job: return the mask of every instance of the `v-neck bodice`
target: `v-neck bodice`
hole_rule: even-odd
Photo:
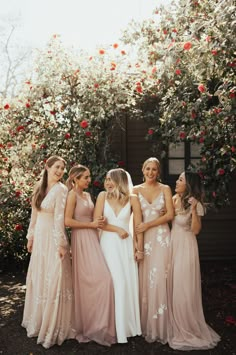
[[[107,219],[107,221],[109,224],[118,225],[128,231],[129,229],[130,212],[131,208],[130,201],[128,201],[124,207],[123,206],[117,215],[116,215],[113,209],[107,200],[105,200],[104,211],[104,215]]]
[[[140,202],[143,216],[144,222],[147,222],[156,218],[159,217],[160,213],[160,212],[165,206],[165,200],[164,193],[165,192],[161,191],[158,196],[154,199],[152,203],[149,203],[143,195],[139,192],[138,195]]]
[[[86,192],[85,198],[80,196],[77,192],[76,197],[76,205],[74,213],[74,218],[79,221],[84,222],[92,221],[93,219],[94,204],[93,203],[89,194],[87,193]]]

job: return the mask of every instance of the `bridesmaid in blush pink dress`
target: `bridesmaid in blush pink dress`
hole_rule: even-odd
[[[37,343],[43,345],[46,349],[55,344],[61,345],[65,339],[74,338],[74,334],[71,323],[73,299],[71,267],[68,241],[66,237],[64,225],[64,216],[65,206],[68,190],[66,186],[59,182],[64,173],[65,165],[65,161],[61,158],[57,156],[52,156],[47,160],[41,181],[35,188],[32,201],[32,214],[27,236],[28,241],[27,246],[28,251],[32,253],[28,270],[26,284],[26,294],[22,326],[26,328],[28,337],[37,337]]]
[[[152,342],[157,341],[164,344],[167,343],[167,280],[168,258],[170,242],[170,229],[167,222],[173,218],[173,212],[172,195],[169,186],[162,184],[158,181],[160,174],[160,164],[157,158],[149,158],[144,162],[142,170],[144,177],[144,183],[134,187],[133,192],[138,195],[142,209],[143,221],[136,229],[137,233],[144,232],[144,260],[139,266],[139,281],[140,301],[141,321],[142,333],[147,342]],[[163,215],[164,209],[166,213]]]
[[[220,336],[210,327],[206,324],[203,311],[201,289],[201,279],[197,240],[196,235],[201,231],[201,218],[204,214],[204,209],[201,202],[202,196],[200,176],[197,173],[187,172],[181,174],[176,183],[176,194],[173,198],[175,214],[171,232],[171,241],[168,280],[168,312],[169,316],[168,329],[168,342],[171,348],[185,351],[201,349],[203,350],[215,347],[220,340]]]
[[[74,327],[76,331],[76,339],[80,342],[85,342],[94,341],[102,345],[109,346],[116,342],[114,298],[114,293],[112,279],[108,269],[99,243],[98,228],[103,226],[104,222],[104,217],[99,217],[93,220],[94,205],[92,201],[89,193],[84,191],[88,187],[91,180],[90,173],[87,167],[80,165],[76,165],[70,170],[67,182],[70,191],[69,192],[66,206],[65,221],[66,226],[71,227],[72,231],[71,247],[72,253],[72,269],[74,292]]]

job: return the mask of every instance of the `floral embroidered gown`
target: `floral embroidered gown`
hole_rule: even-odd
[[[80,342],[85,342],[94,341],[100,344],[108,346],[116,342],[115,319],[115,315],[114,292],[112,279],[109,270],[107,266],[100,246],[98,232],[96,229],[88,228],[72,228],[72,239],[71,243],[72,255],[72,268],[74,291],[74,327],[76,331],[76,339]],[[74,214],[74,218],[79,221],[84,222],[92,221],[93,215],[94,205],[89,194],[87,192],[84,199],[76,193],[76,206]]]
[[[170,269],[168,273],[168,313],[169,317],[168,328],[168,344],[174,349],[184,350],[209,349],[215,347],[220,338],[218,334],[206,324],[202,305],[201,280],[199,258],[197,241],[196,237],[190,228],[191,222],[191,215],[190,211],[177,211],[172,225],[171,236],[171,243],[169,259],[169,265]],[[202,205],[198,202],[197,209],[198,216],[202,216],[204,213]]]
[[[33,247],[28,270],[26,284],[26,294],[22,326],[26,328],[28,337],[38,337],[37,342],[47,348],[55,344],[61,345],[64,340],[75,337],[71,327],[72,307],[73,294],[72,291],[72,282],[71,267],[69,251],[69,245],[65,234],[64,223],[64,212],[68,189],[63,184],[59,182],[52,187],[42,202],[40,212],[33,208],[27,236],[27,239],[33,239]],[[68,248],[68,252],[65,256],[63,260],[60,259],[58,251],[59,245]]]
[[[167,277],[168,257],[170,242],[170,231],[168,223],[148,229],[144,234],[144,260],[139,265],[140,308],[142,333],[147,342],[151,342],[158,341],[164,344],[167,342]],[[143,222],[148,222],[159,217],[161,211],[165,206],[164,192],[162,190],[152,203],[149,203],[139,191],[138,195],[141,205],[143,217]]]

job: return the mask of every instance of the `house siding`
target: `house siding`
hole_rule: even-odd
[[[201,231],[197,238],[199,247],[199,252],[201,260],[225,260],[236,259],[236,176],[235,176],[230,186],[230,206],[225,207],[216,212],[208,212],[203,218],[203,226]],[[145,139],[149,125],[143,120],[136,120],[128,119],[124,120],[123,129],[117,128],[114,130],[112,140],[112,149],[114,153],[119,155],[121,160],[125,162],[125,168],[131,174],[134,185],[142,183],[142,164],[148,157],[155,156],[152,150],[152,146],[151,142]],[[165,163],[163,163],[162,172],[162,178],[163,182],[171,186],[173,193],[175,184],[176,176],[168,176],[165,172]]]

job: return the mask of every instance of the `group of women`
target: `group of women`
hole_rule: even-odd
[[[200,178],[197,174],[185,172],[181,174],[176,183],[176,193],[173,197],[169,186],[160,183],[160,162],[155,158],[150,158],[145,161],[142,169],[144,180],[142,184],[133,187],[130,175],[123,169],[112,169],[107,173],[104,184],[105,190],[98,195],[95,206],[87,189],[91,181],[90,170],[82,165],[76,165],[70,171],[66,186],[61,182],[64,172],[66,163],[61,157],[53,156],[47,160],[42,178],[34,190],[32,201],[32,214],[27,236],[27,248],[31,255],[26,284],[27,288],[22,326],[26,328],[28,337],[38,337],[37,342],[47,348],[71,338],[83,342],[94,341],[103,345],[109,346],[115,343],[126,343],[129,337],[143,335],[147,342],[159,341],[164,344],[168,343],[174,349],[186,350],[197,349],[210,349],[217,345],[220,338],[205,322],[201,298],[201,286],[199,260],[196,236],[201,228],[201,217],[204,213]],[[66,235],[65,227],[71,227],[71,241],[70,246]],[[170,231],[169,222],[173,223]]]

